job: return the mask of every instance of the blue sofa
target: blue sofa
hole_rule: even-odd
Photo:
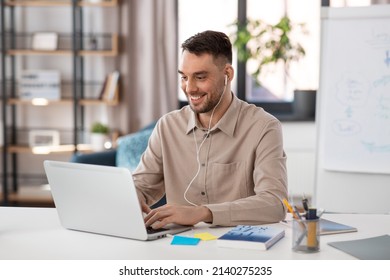
[[[123,136],[118,139],[117,148],[112,150],[92,153],[88,154],[78,153],[74,154],[71,159],[72,162],[90,164],[124,167],[133,172],[136,168],[144,151],[146,150],[149,138],[155,126],[156,122],[154,122],[149,125],[134,133]],[[154,208],[166,204],[165,196],[150,208]]]

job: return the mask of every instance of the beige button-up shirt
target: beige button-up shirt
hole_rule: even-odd
[[[282,199],[287,197],[286,157],[283,148],[281,125],[278,120],[260,108],[240,100],[234,95],[233,100],[229,108],[217,124],[213,128],[203,144],[207,130],[203,129],[198,123],[196,116],[189,106],[169,113],[162,117],[158,122],[150,138],[148,147],[133,175],[137,189],[144,195],[147,204],[151,205],[157,201],[166,193],[167,203],[182,205],[190,205],[188,201],[198,205],[203,205],[209,208],[213,216],[213,225],[231,226],[241,224],[259,224],[277,222],[283,219],[285,215]],[[199,152],[199,164],[196,158]],[[189,186],[185,200],[184,195]]]

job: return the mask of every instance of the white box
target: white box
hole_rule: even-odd
[[[53,51],[57,49],[58,41],[58,34],[53,32],[38,32],[33,35],[32,45],[32,49],[34,50]]]
[[[61,86],[60,75],[59,71],[51,70],[23,70],[20,78],[19,85],[19,99],[25,99],[44,98],[50,100],[59,100],[61,97]]]
[[[29,145],[30,147],[43,146],[57,146],[60,144],[60,140],[59,131],[53,130],[33,130],[29,132]]]

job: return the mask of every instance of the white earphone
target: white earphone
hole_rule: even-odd
[[[195,131],[193,128],[193,134],[194,140],[196,147],[196,157],[198,165],[198,168],[196,173],[188,185],[183,195],[185,200],[190,204],[194,206],[198,206],[198,205],[190,201],[187,197],[187,193],[190,188],[192,184],[199,174],[201,167],[200,159],[199,157],[200,151],[203,145],[210,134],[211,130],[211,124],[213,117],[215,109],[218,107],[226,90],[228,78],[228,75],[225,75],[224,85],[224,89],[220,97],[218,102],[214,107],[210,118],[207,132],[205,136],[199,146],[195,137]]]

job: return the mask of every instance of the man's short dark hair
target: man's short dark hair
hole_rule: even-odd
[[[186,40],[181,46],[183,52],[187,51],[194,54],[198,56],[205,53],[211,54],[215,59],[223,58],[228,63],[232,64],[232,45],[229,38],[225,33],[214,31],[207,30],[203,32],[196,34]]]

